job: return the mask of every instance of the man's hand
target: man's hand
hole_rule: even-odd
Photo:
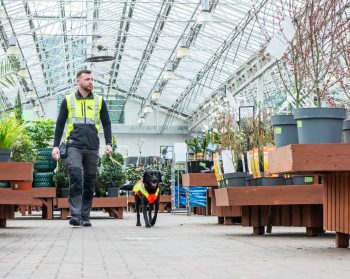
[[[60,151],[58,147],[54,147],[52,151],[52,156],[54,160],[58,161],[60,158]]]
[[[113,149],[112,151],[112,146],[110,145],[106,145],[105,148],[105,153],[108,154],[112,153]]]

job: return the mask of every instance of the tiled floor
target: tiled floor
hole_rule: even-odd
[[[67,221],[55,220],[41,220],[38,215],[8,221],[8,227],[0,230],[0,278],[140,278],[144,279],[149,278],[260,278],[350,278],[350,249],[335,249],[334,233],[327,233],[318,237],[305,237],[304,228],[273,228],[273,234],[264,236],[251,236],[252,228],[245,228],[238,225],[231,226],[217,225],[217,217],[203,216],[187,216],[183,214],[174,215],[166,213],[160,214],[157,225],[151,229],[135,226],[135,217],[133,213],[125,213],[123,220],[101,218],[107,214],[93,212],[93,226],[89,228],[72,228]]]

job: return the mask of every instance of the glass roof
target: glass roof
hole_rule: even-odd
[[[198,24],[197,19],[202,9],[200,0],[177,1],[173,0],[74,0],[2,0],[2,7],[7,16],[0,18],[0,33],[2,45],[0,52],[0,60],[5,58],[9,37],[15,36],[21,52],[20,56],[25,62],[30,75],[14,88],[2,89],[1,97],[5,110],[13,105],[18,89],[22,95],[22,101],[31,106],[41,103],[69,92],[75,85],[75,74],[79,69],[88,68],[94,71],[96,84],[107,99],[120,95],[125,103],[129,98],[140,102],[140,115],[144,105],[150,102],[169,114],[167,122],[173,117],[179,117],[186,120],[214,92],[229,80],[242,65],[257,54],[266,41],[275,32],[274,13],[282,5],[282,1],[268,0],[210,0],[208,6],[213,20],[205,24]],[[84,62],[87,57],[102,55],[114,56],[113,61],[90,63]],[[176,57],[176,51],[180,46],[183,37],[189,50],[189,56],[181,59]],[[163,76],[167,62],[171,62],[176,79],[164,80]],[[161,98],[155,102],[151,100],[151,94],[156,85],[161,85]],[[29,90],[35,90],[40,98],[36,102],[27,96]]]

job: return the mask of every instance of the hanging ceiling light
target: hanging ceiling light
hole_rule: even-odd
[[[198,16],[197,19],[197,23],[200,24],[204,24],[212,21],[212,17],[209,10],[209,0],[202,0],[202,10]]]
[[[187,47],[186,42],[186,38],[184,37],[182,37],[180,47],[181,48],[177,49],[177,58],[183,58],[187,57],[189,53],[189,49]]]
[[[164,72],[163,79],[166,80],[170,80],[175,78],[175,74],[173,70],[173,66],[171,61],[167,62],[166,67],[166,71]]]
[[[9,39],[9,46],[6,52],[7,56],[18,56],[20,55],[20,51],[17,45],[16,38],[13,36],[12,35]]]
[[[23,79],[25,79],[29,77],[29,75],[28,70],[27,70],[25,61],[21,60],[20,64],[20,68],[18,72],[17,71],[17,75]]]
[[[146,105],[144,108],[144,113],[149,113],[153,112],[153,110],[151,106],[152,105]]]
[[[154,88],[153,92],[152,93],[152,99],[159,99],[161,97],[160,86],[157,84]]]

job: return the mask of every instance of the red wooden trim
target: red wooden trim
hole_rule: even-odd
[[[30,191],[24,190],[26,191],[19,190],[15,190],[8,188],[3,188],[1,189],[0,190],[0,204],[12,205],[31,204],[32,202],[32,191]]]
[[[126,197],[100,197],[96,198],[96,196],[93,200],[92,206],[93,208],[116,207],[127,207],[127,201]],[[68,198],[57,198],[57,207],[60,208],[69,208],[68,202]]]
[[[0,162],[0,180],[7,181],[33,181],[33,165],[32,163],[24,162]]]
[[[214,173],[187,173],[189,174],[184,174],[182,175],[182,179],[183,187],[196,186],[216,187],[218,186],[218,181],[217,183],[216,177]]]
[[[33,197],[36,198],[55,198],[56,196],[56,187],[43,187],[41,188],[33,188]]]
[[[245,187],[236,187],[219,189],[215,190],[216,199],[217,205],[230,206],[260,205],[281,205],[304,204],[323,204],[323,185],[298,185],[288,186],[282,185],[284,186],[267,186]],[[224,202],[221,202],[220,198],[224,198]],[[225,197],[225,189],[227,192],[227,197]]]
[[[315,172],[346,171],[350,171],[350,144],[295,144],[278,148],[277,150],[269,152],[269,168],[271,173],[278,173]]]

